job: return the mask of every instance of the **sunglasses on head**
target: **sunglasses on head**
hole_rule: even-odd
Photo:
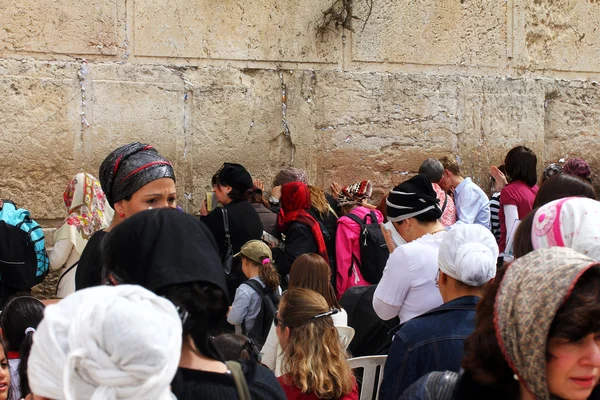
[[[337,309],[334,309],[327,312],[321,313],[311,317],[306,321],[302,324],[310,322],[314,320],[333,315],[341,311]],[[278,311],[276,311],[274,317],[273,322],[275,327],[280,326],[284,327],[286,326],[290,327],[284,323],[282,319],[278,318]]]

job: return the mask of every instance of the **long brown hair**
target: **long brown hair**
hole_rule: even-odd
[[[330,309],[342,309],[336,297],[335,292],[331,284],[330,279],[331,270],[328,264],[320,255],[313,253],[308,253],[300,256],[294,261],[291,267],[288,286],[290,289],[295,288],[304,288],[312,290],[318,293],[324,297],[328,304]]]
[[[261,263],[269,257],[261,257],[261,262],[260,264],[249,258],[242,255],[240,256],[259,269],[259,276],[260,278],[268,289],[273,292],[276,292],[278,288],[280,282],[278,273],[276,269],[271,262]]]
[[[295,288],[287,291],[281,299],[278,315],[284,325],[290,328],[290,337],[283,351],[282,372],[289,384],[293,385],[301,389],[302,393],[309,394],[314,393],[319,399],[337,399],[352,392],[355,383],[354,376],[347,362],[348,354],[340,342],[338,333],[330,316],[315,318],[315,316],[328,312],[330,308],[323,296],[311,290],[300,288]]]

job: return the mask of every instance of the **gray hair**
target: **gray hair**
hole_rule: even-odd
[[[419,174],[423,174],[429,178],[432,183],[439,183],[443,176],[444,171],[444,167],[442,163],[438,160],[434,158],[427,158],[421,165],[419,169]]]

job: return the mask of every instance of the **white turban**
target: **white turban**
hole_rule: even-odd
[[[469,286],[478,287],[495,277],[499,249],[494,236],[489,229],[477,224],[455,225],[445,236],[440,245],[438,260],[439,269],[448,276]]]
[[[154,399],[159,400],[174,399],[169,387],[177,369],[181,352],[182,330],[180,318],[172,303],[139,286],[131,285],[121,285],[115,287],[103,286],[77,291],[54,305],[48,306],[33,338],[33,344],[28,363],[28,376],[31,389],[34,394],[58,400],[90,399],[96,400]]]

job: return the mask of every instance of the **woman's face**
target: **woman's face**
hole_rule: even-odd
[[[5,352],[1,345],[0,347],[0,352],[1,356],[0,365],[0,400],[6,400],[8,396],[8,391],[10,383],[10,375],[8,361],[5,356]]]
[[[228,193],[232,190],[232,186],[223,186],[218,184],[213,186],[213,188],[215,195],[217,199],[220,204],[225,205],[232,201],[231,200],[228,196]]]
[[[600,333],[592,333],[575,342],[569,342],[564,339],[550,338],[548,345],[548,350],[551,359],[547,362],[546,371],[549,393],[564,399],[575,400],[583,400],[588,398],[600,378]]]
[[[116,211],[125,214],[125,217],[129,217],[137,213],[148,209],[165,208],[175,208],[177,204],[176,201],[176,191],[175,182],[170,178],[161,178],[147,184],[134,193],[129,201],[125,200],[120,201],[115,204]]]

